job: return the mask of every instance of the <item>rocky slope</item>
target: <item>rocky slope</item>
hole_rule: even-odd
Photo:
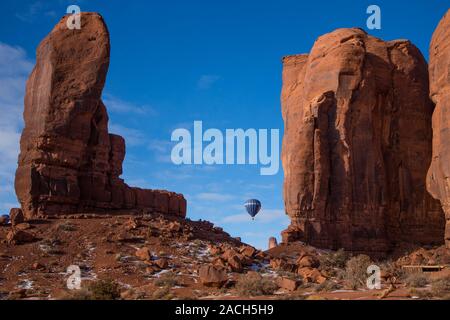
[[[285,134],[283,140],[282,160],[285,174],[284,195],[286,210],[292,222],[288,229],[283,232],[283,239],[287,242],[301,240],[318,247],[335,249],[342,248],[355,252],[365,252],[374,256],[383,255],[402,242],[411,242],[421,244],[439,244],[443,242],[444,223],[443,214],[439,204],[427,192],[425,186],[426,175],[431,159],[432,136],[431,119],[434,105],[428,96],[428,79],[427,64],[418,49],[407,40],[385,41],[370,36],[360,29],[337,29],[319,38],[308,55],[287,56],[283,60],[282,112],[285,125]]]
[[[26,217],[61,215],[67,213],[103,211],[107,210],[136,209],[186,216],[186,202],[183,196],[172,192],[131,188],[120,178],[125,152],[125,142],[123,138],[108,132],[108,116],[106,107],[100,99],[108,70],[110,54],[110,43],[108,30],[101,16],[95,13],[83,13],[81,19],[82,25],[80,30],[69,30],[66,25],[67,17],[63,18],[37,48],[37,63],[27,82],[24,113],[25,127],[21,137],[19,162],[15,184],[16,193]]]
[[[277,245],[264,253],[233,238],[221,229],[205,221],[192,221],[178,217],[153,213],[140,215],[108,215],[73,215],[58,219],[30,220],[24,223],[20,218],[10,221],[14,224],[0,223],[0,299],[228,299],[379,299],[390,287],[391,276],[400,271],[403,264],[450,264],[443,248],[435,250],[407,249],[412,254],[404,256],[404,252],[398,255],[398,262],[391,264],[379,261],[383,274],[383,287],[379,290],[368,290],[352,276],[357,271],[361,272],[364,280],[366,276],[365,269],[368,258],[355,257],[357,270],[352,269],[349,257],[345,253],[320,250],[297,243]],[[386,298],[391,299],[411,299],[419,293],[409,291],[407,276],[395,279],[396,287]],[[81,290],[71,290],[66,286],[71,273],[68,269],[72,265],[79,266],[81,273]],[[429,280],[449,278],[448,269],[432,275]],[[442,298],[446,292],[434,293],[434,298]],[[428,293],[429,288],[421,289]]]
[[[436,105],[433,115],[433,153],[432,162],[428,172],[427,181],[427,189],[434,198],[439,199],[445,212],[446,222],[446,228],[445,237],[446,245],[450,250],[450,186],[449,182],[450,172],[450,151],[449,147],[450,135],[449,125],[450,121],[450,49],[450,11],[448,11],[439,24],[433,35],[430,46],[430,63],[429,67],[430,85],[430,96]]]

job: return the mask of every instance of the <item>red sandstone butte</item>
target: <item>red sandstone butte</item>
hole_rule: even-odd
[[[450,147],[450,9],[440,22],[433,35],[430,47],[430,62],[429,66],[430,88],[430,96],[436,105],[433,115],[432,121],[433,131],[433,151],[432,162],[428,172],[427,181],[427,189],[435,199],[439,199],[445,213],[446,223],[445,240],[447,249],[450,249]]]
[[[106,107],[101,100],[101,96],[110,60],[110,43],[108,30],[101,16],[96,13],[81,13],[81,30],[69,30],[66,25],[67,16],[63,18],[40,44],[37,50],[37,62],[27,82],[26,88],[24,117],[25,125],[21,138],[19,161],[15,182],[15,189],[25,215],[28,219],[39,216],[56,216],[68,213],[93,212],[104,212],[114,210],[124,210],[143,209],[153,212],[168,213],[184,217],[186,213],[186,201],[182,195],[166,191],[131,188],[120,178],[125,152],[125,142],[123,138],[108,132],[108,116]]]
[[[427,193],[425,184],[427,171],[431,160],[432,134],[431,119],[434,106],[428,95],[429,89],[427,63],[418,49],[407,40],[383,41],[369,35],[360,28],[339,29],[323,36],[316,41],[309,55],[286,56],[283,61],[282,113],[285,125],[282,153],[282,160],[285,174],[284,187],[285,210],[291,219],[291,225],[282,233],[284,242],[299,240],[318,247],[335,249],[342,248],[355,252],[362,252],[374,255],[384,255],[396,244],[403,242],[422,244],[439,244],[443,242],[444,226],[444,216],[438,202]]]

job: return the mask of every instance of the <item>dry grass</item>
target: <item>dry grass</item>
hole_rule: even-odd
[[[76,226],[69,222],[64,222],[60,224],[59,224],[57,228],[58,230],[63,231],[70,232],[75,231],[77,230]]]
[[[63,300],[116,300],[120,298],[120,287],[118,283],[113,280],[106,279],[108,280],[99,280],[91,283],[87,288],[83,288],[79,290],[74,290],[69,292],[66,296],[62,297]]]
[[[413,272],[415,273],[408,274],[403,280],[406,285],[407,286],[411,288],[422,288],[426,286],[430,282],[428,276],[420,272]]]
[[[154,291],[152,297],[156,300],[169,300],[173,299],[173,295],[171,293],[169,288],[168,287],[164,287]]]
[[[159,287],[171,288],[175,286],[179,285],[178,279],[177,279],[175,274],[172,272],[168,272],[166,273],[161,275],[161,277],[155,280],[154,284]]]
[[[431,286],[431,293],[436,297],[440,298],[444,300],[450,300],[450,278],[446,277],[448,278],[443,278],[432,281]]]
[[[419,297],[417,298],[426,300],[430,299],[434,296],[433,295],[429,290],[420,290],[415,288],[411,288],[409,291],[409,294],[412,296]]]
[[[342,285],[331,280],[328,280],[324,282],[323,283],[316,286],[315,289],[316,292],[330,292],[336,290],[342,289]]]

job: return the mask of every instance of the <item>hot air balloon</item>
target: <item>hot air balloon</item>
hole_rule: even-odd
[[[253,218],[257,215],[261,208],[261,203],[259,200],[255,199],[249,199],[251,200],[247,200],[244,205],[248,213],[252,218],[253,221],[255,219]]]

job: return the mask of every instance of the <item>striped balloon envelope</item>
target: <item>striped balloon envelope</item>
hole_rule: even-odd
[[[249,215],[254,219],[254,218],[259,212],[261,208],[261,203],[259,200],[255,199],[250,199],[246,201],[244,205]]]

